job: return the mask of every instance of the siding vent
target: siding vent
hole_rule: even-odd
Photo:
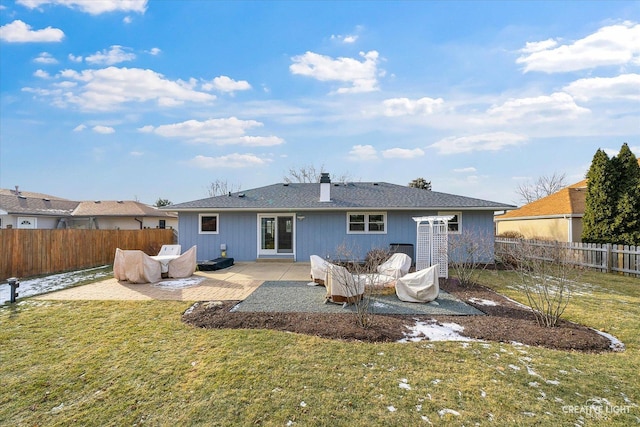
[[[238,197],[243,198],[245,197],[245,193],[242,193],[238,194]]]

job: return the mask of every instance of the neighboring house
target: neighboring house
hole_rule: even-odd
[[[39,193],[27,192],[20,191],[17,186],[15,190],[4,189],[0,189],[0,228],[23,228],[36,229],[34,228],[46,229],[65,228],[65,222],[79,203],[74,201]]]
[[[16,190],[0,189],[0,228],[31,228],[45,229],[68,228],[91,229],[131,229],[154,228],[177,228],[178,220],[176,213],[163,210],[134,201],[99,201],[83,202],[73,201],[45,194],[20,191],[16,186]]]
[[[216,259],[225,250],[227,256],[239,261],[252,261],[266,259],[278,259],[296,261],[308,261],[310,255],[334,258],[345,255],[344,250],[355,258],[363,259],[368,251],[375,248],[389,249],[390,244],[416,245],[416,223],[412,218],[433,215],[453,215],[449,227],[452,239],[468,231],[490,236],[490,242],[486,240],[490,254],[486,262],[493,262],[493,217],[495,211],[516,208],[511,205],[380,182],[331,183],[328,174],[323,174],[320,183],[282,183],[205,199],[182,203],[163,208],[177,211],[179,215],[179,242],[184,248],[197,245],[199,260]]]
[[[80,202],[72,214],[73,220],[72,228],[99,229],[112,229],[177,228],[178,222],[177,215],[173,212],[169,212],[135,201],[86,201]]]
[[[495,220],[497,236],[506,233],[518,233],[527,239],[536,239],[551,240],[563,242],[580,242],[582,231],[582,218],[584,214],[587,188],[587,179],[564,188],[555,193],[525,205],[518,209],[496,216]]]

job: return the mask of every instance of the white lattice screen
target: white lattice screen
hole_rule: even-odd
[[[417,224],[416,249],[416,270],[421,270],[438,263],[438,277],[448,278],[448,221],[452,219],[452,216],[430,216],[428,217],[417,217],[413,218]]]

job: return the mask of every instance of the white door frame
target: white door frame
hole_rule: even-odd
[[[293,256],[295,261],[296,255],[296,214],[292,213],[263,213],[261,214],[257,214],[257,252],[258,258],[262,256]],[[278,224],[278,218],[286,218],[291,218],[291,250],[287,252],[280,251],[278,239],[279,235]],[[273,226],[274,236],[273,249],[263,249],[262,234],[262,220],[265,218],[272,218],[275,220]]]

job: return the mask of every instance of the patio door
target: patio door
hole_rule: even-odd
[[[294,230],[295,224],[294,219],[294,215],[283,215],[261,214],[258,217],[259,246],[258,251],[258,255],[265,255],[294,254]]]

